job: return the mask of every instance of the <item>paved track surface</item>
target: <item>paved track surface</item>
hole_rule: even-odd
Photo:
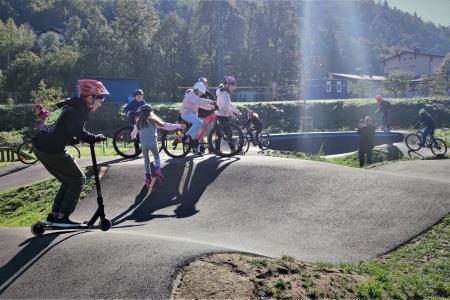
[[[171,284],[178,268],[202,254],[226,251],[239,251],[271,256],[292,255],[300,259],[314,261],[355,261],[365,260],[386,252],[420,233],[446,215],[450,210],[448,173],[450,160],[398,162],[372,170],[363,170],[317,162],[249,155],[236,158],[222,159],[212,156],[202,158],[167,161],[162,168],[167,180],[164,186],[156,184],[151,192],[143,187],[143,171],[142,160],[114,163],[101,181],[107,216],[113,220],[115,225],[110,231],[73,232],[54,234],[33,238],[26,228],[0,228],[0,255],[1,275],[0,297],[79,298],[107,297],[132,298],[166,298],[170,296]],[[94,191],[80,203],[73,217],[84,221],[95,211],[96,196]]]

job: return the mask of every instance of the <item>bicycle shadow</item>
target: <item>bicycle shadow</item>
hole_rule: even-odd
[[[182,218],[191,217],[199,212],[196,206],[207,187],[231,164],[241,159],[237,157],[229,158],[220,158],[212,156],[194,165],[193,158],[181,160],[169,160],[170,163],[163,168],[163,172],[165,176],[165,184],[161,186],[156,184],[150,194],[145,195],[145,186],[136,197],[134,202],[127,210],[112,219],[115,225],[127,221],[146,222],[156,218],[170,218],[168,217]],[[172,206],[177,206],[174,210],[174,214],[155,214],[156,211]]]

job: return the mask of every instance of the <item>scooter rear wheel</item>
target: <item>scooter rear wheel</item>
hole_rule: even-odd
[[[112,226],[112,222],[108,219],[104,218],[106,219],[102,219],[100,223],[100,229],[103,231],[108,231]]]
[[[44,234],[46,227],[45,223],[38,221],[31,226],[31,230],[32,234],[36,236],[40,236],[40,235]]]

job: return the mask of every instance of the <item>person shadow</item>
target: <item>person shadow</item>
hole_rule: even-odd
[[[18,246],[27,245],[19,251],[12,259],[0,268],[0,296],[19,278],[38,261],[41,257],[45,255],[53,248],[67,240],[78,235],[86,232],[87,231],[75,232],[68,230],[70,231],[64,231],[57,233],[53,233],[27,239]],[[59,235],[64,232],[70,232],[74,233],[53,244],[51,243],[57,239]]]
[[[155,184],[153,190],[146,196],[147,188],[144,186],[136,197],[134,203],[127,209],[116,217],[112,219],[114,225],[127,221],[146,222],[156,218],[165,218],[169,217],[182,218],[191,217],[199,212],[196,206],[207,187],[231,164],[239,160],[237,157],[227,158],[221,158],[212,156],[195,164],[191,158],[169,160],[167,165],[162,169],[165,177],[164,185]],[[177,206],[174,210],[174,214],[170,215],[164,214],[155,214],[156,211],[172,206]]]

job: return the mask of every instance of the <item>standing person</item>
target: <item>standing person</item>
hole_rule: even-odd
[[[184,124],[173,124],[165,122],[154,113],[151,105],[147,104],[140,107],[140,115],[134,128],[139,132],[141,147],[144,159],[145,177],[144,181],[147,188],[150,188],[152,181],[152,174],[150,166],[149,151],[152,152],[155,162],[155,177],[162,183],[164,178],[160,168],[160,160],[157,142],[157,130],[158,128],[169,131],[175,130],[180,128],[182,129],[186,128]]]
[[[39,118],[39,122],[36,127],[36,129],[39,129],[44,123],[49,113],[43,106],[41,103],[37,103],[33,105],[33,109],[35,113],[38,117]]]
[[[358,153],[359,151],[359,163],[360,167],[363,167],[365,162],[365,158],[367,155],[367,163],[372,165],[372,154],[374,146],[374,142],[375,128],[373,124],[373,120],[367,115],[360,123],[357,133],[360,135],[359,148]]]
[[[192,124],[187,133],[189,135],[194,153],[199,154],[199,141],[198,139],[199,131],[203,124],[203,122],[198,116],[198,109],[201,108],[208,110],[214,109],[214,103],[212,100],[201,98],[206,92],[206,86],[201,82],[197,82],[192,89],[187,90],[184,96],[180,111],[181,113],[181,118],[188,122]]]
[[[73,212],[78,201],[82,188],[86,181],[86,177],[73,159],[66,151],[66,146],[73,143],[73,139],[76,138],[84,142],[91,143],[107,140],[102,134],[95,135],[85,130],[84,126],[91,112],[95,112],[100,107],[102,102],[109,93],[104,85],[100,81],[85,79],[78,81],[78,91],[81,96],[72,98],[66,102],[71,104],[64,105],[59,109],[49,114],[43,125],[32,140],[33,144],[33,151],[47,170],[61,183],[61,185],[55,197],[52,212],[48,214],[46,224],[50,226],[69,227],[80,224],[69,219],[69,215]]]
[[[203,121],[203,125],[200,130],[199,135],[198,137],[199,141],[203,141],[205,134],[207,135],[211,129],[212,122],[215,118],[216,117],[215,112],[215,108],[210,110],[202,109],[204,108],[199,108],[198,111],[198,117],[202,119]],[[205,98],[214,101],[214,105],[216,105],[215,103],[215,99],[214,94],[209,91],[208,88],[208,82],[206,78],[204,77],[200,77],[197,82],[201,82],[205,85],[206,89],[206,90],[205,94],[201,96],[201,98]],[[205,149],[203,145],[200,145],[200,154],[204,153]]]
[[[144,105],[146,104],[146,103],[143,98],[144,94],[142,90],[138,89],[133,92],[133,99],[127,103],[123,110],[123,112],[127,115],[129,124],[134,125],[136,121],[136,120],[139,116],[139,108]]]
[[[217,98],[217,104],[218,108],[217,117],[220,124],[218,125],[230,122],[230,117],[237,116],[241,117],[242,113],[232,104],[230,95],[236,88],[236,81],[234,77],[226,75],[228,76],[224,76],[223,84],[219,86],[216,92]],[[217,144],[215,145],[216,149],[220,149],[220,139],[217,139]],[[230,148],[234,151],[234,145],[230,143]],[[229,141],[232,141],[231,136],[229,136]],[[230,135],[232,133],[228,131]]]
[[[384,98],[380,95],[377,95],[375,98],[378,104],[379,104],[379,108],[374,112],[376,113],[381,112],[382,114],[382,122],[381,127],[382,125],[382,130],[387,131],[391,130],[388,122],[388,118],[391,108],[391,103],[383,99]]]
[[[420,109],[419,111],[419,115],[420,119],[416,125],[414,127],[415,129],[420,127],[423,126],[425,127],[422,133],[422,140],[421,145],[422,147],[427,146],[426,143],[427,137],[429,136],[433,137],[435,129],[435,123],[433,119],[430,114],[427,113],[425,109]]]

